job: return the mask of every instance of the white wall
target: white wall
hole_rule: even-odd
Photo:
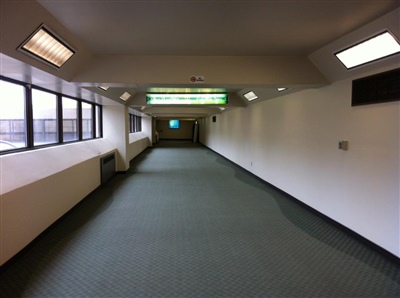
[[[153,118],[147,115],[143,114],[141,115],[142,119],[142,132],[148,139],[148,146],[152,147],[154,138],[155,138],[154,133],[155,135],[155,123],[153,122]]]
[[[152,118],[146,115],[142,114],[142,132],[129,134],[129,114],[127,106],[119,105],[107,105],[103,107],[103,134],[106,139],[117,148],[117,159],[116,170],[123,172],[128,170],[130,165],[130,161],[141,152],[150,146],[152,146],[153,131],[152,124],[153,126]]]
[[[129,161],[127,157],[127,147],[129,143],[129,128],[128,107],[121,105],[104,105],[103,108],[103,135],[113,146],[117,148],[116,161],[116,170],[123,172],[129,169]]]
[[[124,171],[129,169],[129,161],[149,146],[151,142],[152,118],[144,115],[142,124],[143,132],[130,134],[128,128],[128,109],[120,104],[110,106],[103,106],[103,130],[105,138],[28,151],[0,156],[1,173],[0,182],[1,199],[0,228],[1,237],[0,252],[0,264],[2,265],[27,245],[48,227],[99,186],[101,182],[100,165],[100,159],[112,152],[116,152],[117,160],[116,170]]]
[[[0,264],[3,264],[22,249],[59,218],[100,185],[100,158],[114,151],[114,147],[104,139],[98,139],[89,141],[5,155],[0,157],[1,171],[1,196],[0,231],[1,235],[0,252]]]
[[[400,200],[399,183],[400,106],[399,102],[385,103],[351,108],[351,79],[347,79],[319,89],[308,90],[249,105],[248,107],[234,110],[217,116],[215,124],[210,117],[201,122],[207,135],[200,140],[207,146],[265,180],[394,254],[400,257]],[[340,139],[349,141],[349,151],[337,150]]]
[[[133,133],[129,134],[129,144],[127,150],[127,160],[131,160],[143,151],[148,147],[149,147],[149,142],[150,144],[149,137],[143,132],[136,132],[138,133]]]

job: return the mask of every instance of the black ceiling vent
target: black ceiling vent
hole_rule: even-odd
[[[355,106],[388,102],[400,100],[400,68],[367,77],[355,80],[353,80],[352,89],[352,106]]]

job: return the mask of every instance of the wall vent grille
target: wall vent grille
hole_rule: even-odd
[[[388,102],[400,100],[400,68],[392,70],[363,78],[355,80],[353,80],[352,87],[352,106],[355,106]]]

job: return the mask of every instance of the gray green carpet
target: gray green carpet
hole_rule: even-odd
[[[161,142],[158,146],[147,150],[134,159],[127,174],[117,175],[90,195],[83,203],[52,229],[5,271],[0,276],[0,295],[5,298],[12,297],[400,297],[400,266],[343,232],[206,148],[189,142]]]

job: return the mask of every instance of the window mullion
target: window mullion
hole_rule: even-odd
[[[99,124],[98,122],[100,135],[99,137],[103,137],[103,117],[102,119],[103,113],[103,108],[100,104],[99,107],[99,120],[98,118]]]
[[[25,112],[26,120],[26,136],[27,148],[32,148],[34,147],[34,143],[33,122],[33,116],[32,95],[32,86],[28,84],[25,88],[25,96],[26,108]]]
[[[78,139],[81,140],[83,139],[83,128],[82,111],[82,101],[79,101],[78,104],[78,124],[77,122],[78,128]]]
[[[93,139],[96,138],[96,133],[97,135],[96,128],[96,105],[92,104],[92,137]]]
[[[58,134],[58,141],[59,143],[63,143],[63,112],[62,103],[62,99],[61,95],[58,94],[57,97],[57,116]]]

